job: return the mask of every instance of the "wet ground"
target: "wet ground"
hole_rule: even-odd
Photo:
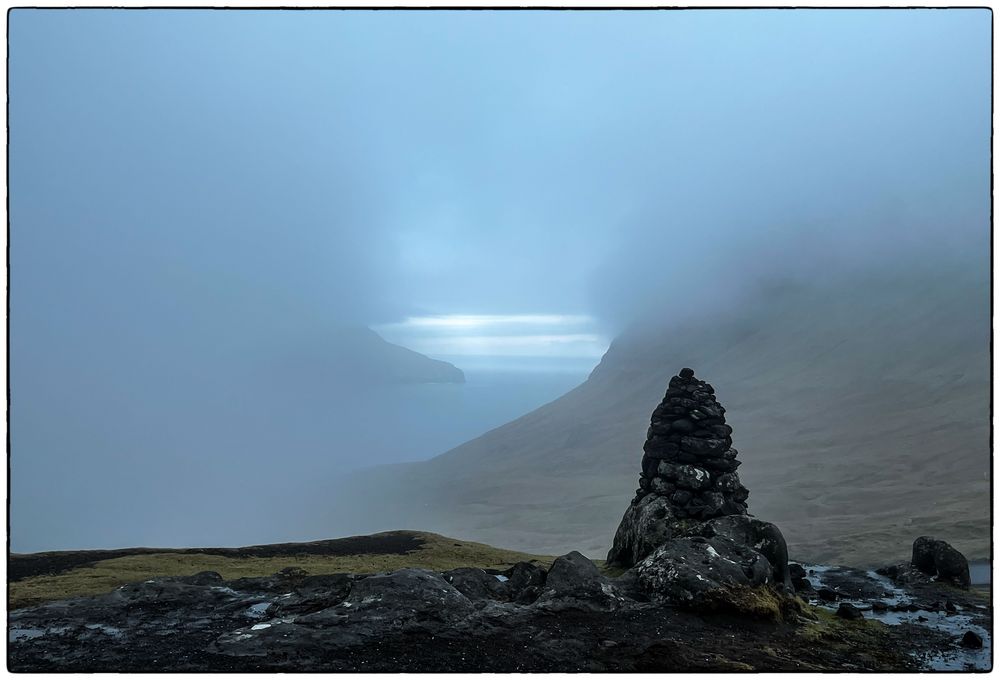
[[[866,620],[877,621],[921,637],[940,637],[940,649],[917,648],[908,652],[924,669],[942,671],[990,670],[992,666],[992,610],[990,604],[989,586],[978,585],[967,591],[944,584],[929,583],[904,586],[877,572],[841,567],[803,564],[807,578],[815,591],[809,599],[813,605],[831,612],[836,612],[843,602],[859,609]],[[982,639],[982,647],[972,649],[962,646],[961,640],[969,630]],[[835,592],[836,599],[820,597],[818,592],[823,589]],[[983,574],[975,572],[980,581]]]

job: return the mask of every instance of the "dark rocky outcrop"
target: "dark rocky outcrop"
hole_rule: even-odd
[[[921,659],[958,650],[958,636],[973,627],[963,644],[973,649],[987,645],[980,630],[990,630],[989,610],[970,595],[933,581],[920,585],[918,591],[899,590],[898,596],[940,601],[953,592],[967,619],[952,636],[914,625],[880,628],[877,634],[846,620],[834,629],[775,593],[772,566],[761,553],[719,533],[712,537],[688,536],[669,541],[636,567],[614,578],[604,575],[579,552],[559,557],[548,570],[524,562],[498,573],[463,567],[440,573],[418,568],[373,575],[340,574],[312,575],[293,568],[268,577],[222,580],[214,571],[183,577],[149,579],[99,596],[75,598],[12,611],[9,615],[8,668],[14,671],[217,671],[377,671],[381,672],[524,671],[835,670],[917,670]],[[837,587],[855,598],[841,606],[839,616],[854,619],[886,586],[868,572],[856,570],[838,576]],[[843,644],[827,645],[801,635],[804,615],[810,626],[820,625]]]

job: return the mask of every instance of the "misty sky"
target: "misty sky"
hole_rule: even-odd
[[[181,445],[163,423],[204,416],[194,432],[211,431],[210,407],[261,388],[247,365],[265,373],[270,358],[346,324],[372,325],[391,340],[462,366],[461,357],[570,357],[592,367],[615,335],[632,322],[729,304],[763,281],[791,277],[820,280],[913,260],[956,261],[988,268],[991,17],[987,10],[907,11],[400,12],[12,10],[9,33],[12,460],[15,509],[19,482],[75,459],[67,485],[101,446],[120,446],[119,429],[164,433],[157,446]],[[141,460],[156,455],[131,442],[128,455]],[[304,412],[289,396],[287,414]],[[316,448],[328,431],[308,438]]]
[[[730,279],[774,267],[774,257],[807,261],[830,249],[878,258],[926,244],[936,250],[983,243],[988,206],[990,17],[987,11],[385,12],[19,11],[12,14],[10,44],[12,266],[15,321],[26,334],[73,330],[79,341],[105,342],[113,324],[126,323],[173,334],[180,325],[229,335],[235,321],[250,330],[349,319],[372,325],[424,314],[592,314],[616,329],[625,298],[713,265],[713,278]]]

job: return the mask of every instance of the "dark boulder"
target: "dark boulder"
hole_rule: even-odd
[[[759,586],[771,583],[772,565],[759,552],[721,536],[710,539],[699,536],[673,539],[659,548],[635,567],[638,583],[654,599],[681,605],[697,605],[705,602],[706,597],[715,591],[731,591],[735,587]]]
[[[370,576],[354,583],[344,603],[355,611],[367,610],[372,611],[385,609],[395,617],[420,616],[440,617],[445,615],[458,616],[471,611],[472,607],[469,599],[439,574],[425,570],[408,568],[385,574]]]
[[[546,576],[545,583],[541,593],[534,605],[548,611],[576,610],[593,611],[603,611],[616,608],[625,600],[618,592],[613,582],[602,576],[594,563],[577,551],[573,551],[556,559]]]
[[[483,569],[475,568],[458,568],[442,573],[443,578],[465,596],[473,601],[492,600],[503,600],[507,598],[507,587],[494,575],[486,573]]]
[[[967,631],[961,639],[960,644],[962,647],[970,649],[983,649],[983,640],[981,636],[972,631]]]
[[[862,611],[850,603],[841,603],[836,612],[836,616],[849,620],[860,620],[864,618]]]
[[[738,544],[750,547],[764,556],[772,567],[772,581],[778,586],[790,591],[792,586],[788,560],[787,544],[780,530],[773,524],[744,515],[731,515],[713,519],[703,524],[696,530],[698,534],[709,538],[720,537],[728,539]]]
[[[824,601],[831,602],[838,600],[840,598],[839,594],[835,591],[829,588],[824,587],[817,590],[817,595],[819,599]]]
[[[508,598],[513,602],[524,604],[532,602],[538,597],[545,582],[547,572],[540,566],[525,562],[519,562],[503,573],[508,579],[505,584]]]
[[[914,541],[912,549],[911,565],[927,575],[937,576],[938,580],[949,582],[963,588],[968,588],[971,583],[968,561],[963,554],[944,541],[925,536],[921,536]]]
[[[556,559],[547,573],[545,581],[545,592],[568,593],[588,588],[592,585],[601,581],[601,574],[594,563],[577,551],[573,551]]]

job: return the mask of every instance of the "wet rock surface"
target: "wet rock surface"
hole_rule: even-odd
[[[772,583],[772,566],[761,554],[725,537],[707,538],[697,536],[671,540],[659,548],[635,567],[640,585],[656,599],[676,604],[694,606],[701,604],[715,591],[737,587],[761,586]]]
[[[9,613],[8,664],[13,671],[508,671],[847,670],[914,670],[964,662],[986,664],[990,655],[989,613],[972,592],[933,582],[910,588],[870,572],[803,565],[807,578],[834,586],[867,620],[876,616],[865,597],[893,603],[886,616],[914,617],[890,625],[845,619],[838,625],[825,624],[806,607],[781,616],[713,607],[699,574],[768,590],[773,571],[759,552],[746,563],[730,538],[693,536],[671,543],[678,574],[664,574],[661,561],[610,578],[579,553],[562,556],[547,570],[525,562],[493,575],[481,569],[455,569],[441,573],[414,568],[370,576],[348,574],[312,575],[293,568],[269,577],[225,581],[212,571],[182,578],[159,578],[125,586],[105,595],[54,602]],[[904,610],[907,602],[927,607],[948,600],[958,613]],[[925,614],[931,620],[918,625],[915,618]],[[727,577],[718,577],[712,569],[725,569]],[[940,620],[948,617],[950,628],[942,629]],[[823,630],[819,644],[813,630]],[[817,602],[819,609],[838,606]]]

